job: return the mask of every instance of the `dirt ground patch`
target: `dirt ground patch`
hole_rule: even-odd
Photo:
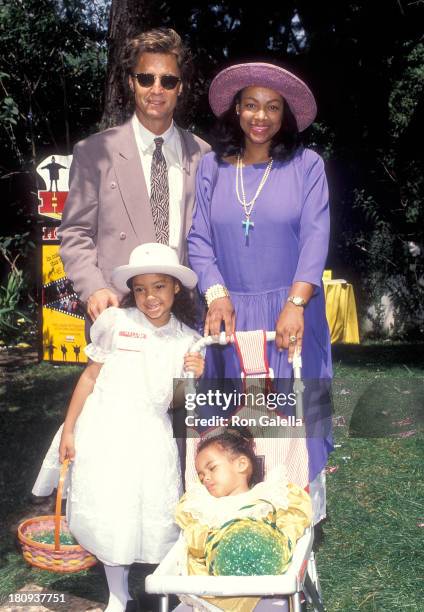
[[[34,348],[22,349],[14,348],[12,349],[5,349],[0,351],[0,380],[4,377],[11,373],[13,373],[24,366],[33,365],[37,364],[39,360],[38,353]]]

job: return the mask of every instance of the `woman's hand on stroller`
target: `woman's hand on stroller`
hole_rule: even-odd
[[[205,361],[203,356],[198,352],[196,353],[187,353],[184,357],[184,370],[193,372],[195,378],[200,378],[204,371],[204,365]]]
[[[72,461],[75,457],[74,433],[70,432],[63,431],[62,434],[59,449],[59,460],[61,464],[67,458]]]
[[[233,305],[229,297],[216,298],[212,303],[211,303],[206,316],[204,331],[204,336],[213,335],[219,335],[221,332],[221,325],[224,323],[226,337],[228,341],[235,330],[235,313]]]
[[[303,308],[287,303],[281,312],[277,321],[275,342],[278,349],[288,349],[288,362],[292,363],[295,351],[300,354],[302,347],[302,341],[304,329],[304,317]]]

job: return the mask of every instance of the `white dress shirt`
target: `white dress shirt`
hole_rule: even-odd
[[[171,125],[160,137],[164,140],[162,147],[163,154],[167,165],[169,186],[169,245],[173,248],[177,249],[181,241],[183,197],[182,145],[180,136],[173,122]],[[135,113],[132,119],[132,124],[137,145],[139,152],[148,193],[150,198],[151,186],[151,170],[152,158],[155,147],[154,139],[159,137],[145,128],[138,120]]]

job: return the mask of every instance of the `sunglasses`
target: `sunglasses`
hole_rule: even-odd
[[[172,75],[163,75],[159,76],[149,73],[135,73],[130,76],[136,79],[141,87],[152,87],[154,83],[156,78],[159,78],[162,89],[163,88],[166,90],[173,90],[181,80],[179,77]]]

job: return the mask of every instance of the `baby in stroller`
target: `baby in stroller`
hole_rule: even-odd
[[[204,576],[211,575],[243,576],[250,575],[274,575],[284,573],[288,568],[296,542],[311,523],[312,511],[309,495],[297,485],[289,483],[283,465],[271,470],[265,481],[261,482],[260,465],[255,453],[254,442],[249,431],[243,428],[237,429],[227,428],[224,432],[204,439],[198,446],[195,463],[200,482],[192,485],[187,493],[181,498],[176,511],[176,521],[182,529],[186,545],[184,552],[188,575]],[[288,610],[287,601],[280,598],[236,597],[215,597],[204,598],[206,609],[221,609],[236,612],[259,612]],[[181,595],[182,603],[175,609],[179,612],[188,612],[203,607],[189,596]]]

